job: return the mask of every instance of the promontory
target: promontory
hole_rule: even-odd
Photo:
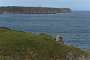
[[[9,6],[5,7],[0,7],[0,14],[7,13],[12,13],[25,14],[51,14],[62,13],[66,13],[71,12],[71,9],[69,8],[59,8],[45,7],[26,7],[12,6]]]

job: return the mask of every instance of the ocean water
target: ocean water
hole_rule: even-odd
[[[81,11],[83,12],[78,11],[78,12],[67,13],[53,14],[0,14],[0,26],[9,27],[9,28],[21,31],[37,32],[45,32],[55,36],[56,35],[58,34],[64,37],[64,40],[66,44],[76,46],[82,48],[90,48],[90,12],[88,11]]]

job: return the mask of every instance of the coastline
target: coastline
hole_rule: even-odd
[[[63,13],[70,13],[71,11],[71,9],[69,8],[57,8],[43,7],[23,7],[13,6],[10,6],[6,7],[0,7],[0,14],[6,14],[11,13],[16,14],[14,13],[25,14],[50,14]]]
[[[0,46],[2,51],[6,50],[6,52],[1,52],[0,56],[3,56],[4,58],[4,54],[6,56],[10,56],[10,58],[12,58],[12,54],[15,58],[20,58],[21,60],[20,56],[24,56],[25,59],[31,59],[31,60],[35,59],[39,60],[40,59],[44,60],[48,59],[46,60],[55,59],[60,59],[58,60],[62,59],[65,60],[70,59],[68,60],[73,59],[78,60],[82,59],[81,60],[85,59],[83,60],[87,59],[89,60],[90,57],[88,52],[84,51],[79,48],[71,46],[66,46],[68,45],[61,44],[55,41],[55,37],[54,39],[52,36],[45,34],[35,34],[31,32],[26,32],[13,30],[5,27],[6,28],[2,27],[0,29],[0,38],[1,36],[0,41]],[[17,55],[20,54],[22,55],[19,56]],[[29,56],[30,57],[25,57],[25,56]],[[27,52],[28,54],[28,55],[26,54]],[[38,56],[40,57],[35,57]],[[16,54],[17,52],[18,54]],[[23,53],[25,54],[22,54]],[[11,55],[8,55],[9,54]]]

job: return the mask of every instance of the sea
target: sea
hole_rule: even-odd
[[[58,35],[63,36],[65,43],[65,44],[70,45],[71,45],[82,48],[83,49],[90,49],[90,11],[74,11],[70,13],[66,13],[50,14],[0,14],[0,27],[8,27],[12,29],[14,29],[18,31],[34,32],[39,33],[47,33],[53,36],[54,36]]]

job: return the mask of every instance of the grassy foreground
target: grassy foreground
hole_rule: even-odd
[[[61,44],[58,44],[53,37],[50,36],[45,34],[39,34],[37,35],[30,32],[21,32],[13,30],[5,29],[0,29],[0,55],[7,56],[15,56],[13,57],[17,56],[22,58],[22,60],[28,58],[30,58],[32,60],[53,60],[58,59],[65,60],[66,56],[70,52],[75,56],[88,55],[87,53],[83,51],[79,48],[76,48],[74,47]]]

